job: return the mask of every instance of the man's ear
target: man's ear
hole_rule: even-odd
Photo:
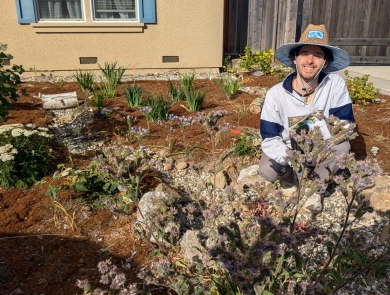
[[[296,59],[294,58],[293,57],[292,61],[295,66],[296,64]]]
[[[326,61],[323,68],[327,68],[329,65],[330,63],[327,59]]]

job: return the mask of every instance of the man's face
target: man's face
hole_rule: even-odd
[[[325,69],[329,63],[325,61],[325,66],[324,64],[325,54],[323,50],[319,46],[313,45],[306,45],[302,46],[298,55],[294,61],[293,61],[296,66],[298,72],[304,80],[312,80],[321,69],[323,65]]]

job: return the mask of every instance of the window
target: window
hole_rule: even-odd
[[[38,21],[50,21],[54,20],[59,21],[78,21],[83,20],[82,0],[36,0],[37,12],[37,17]]]
[[[84,21],[89,22],[89,15],[84,10],[84,2],[88,1],[91,8],[93,21],[139,21],[140,23],[151,24],[156,23],[156,0],[15,0],[18,19],[19,24],[29,24],[38,22],[51,21],[61,22],[72,21]]]
[[[112,20],[116,21],[121,20],[129,21],[133,20],[137,20],[136,7],[136,0],[93,0],[93,10],[94,20],[101,21],[107,21]]]

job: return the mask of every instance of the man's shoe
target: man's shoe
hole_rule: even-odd
[[[321,194],[317,193],[312,194],[305,203],[304,205],[304,209],[308,212],[315,214],[317,214],[322,212],[322,198]]]

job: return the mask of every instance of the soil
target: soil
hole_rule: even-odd
[[[82,290],[76,286],[76,280],[89,278],[93,287],[103,287],[99,282],[100,277],[97,267],[99,261],[110,259],[125,273],[129,282],[139,282],[136,276],[140,267],[149,261],[147,256],[154,250],[154,246],[137,238],[132,232],[137,210],[132,209],[126,214],[116,214],[107,209],[96,209],[76,208],[77,231],[73,232],[61,216],[55,215],[52,200],[45,194],[49,187],[58,183],[51,175],[43,178],[40,184],[32,186],[29,190],[7,189],[0,189],[0,294],[82,294]],[[388,144],[390,136],[388,126],[390,119],[390,96],[380,95],[381,103],[375,103],[368,106],[353,105],[359,136],[350,143],[357,159],[373,158],[371,148],[375,146],[379,148],[377,159],[385,174],[390,174],[390,148]],[[76,91],[81,104],[85,95],[75,82],[54,83],[50,82],[23,82],[17,87],[27,90],[28,95],[20,97],[18,104],[12,106],[7,122],[2,124],[20,123],[25,124],[32,123],[37,126],[46,126],[52,123],[53,116],[43,109],[39,93],[45,94],[62,93]],[[107,100],[106,105],[111,110],[108,117],[95,118],[81,133],[85,136],[101,134],[105,143],[124,141],[128,127],[124,118],[128,115],[137,117],[134,126],[147,128],[146,119],[138,109],[129,108],[124,95],[125,82],[118,86],[118,96]],[[206,98],[202,106],[204,112],[224,110],[228,113],[221,121],[230,123],[231,127],[236,129],[259,128],[259,114],[244,115],[238,122],[237,105],[248,107],[257,95],[240,92],[229,99],[224,95],[216,80],[195,80],[196,88],[206,93]],[[186,130],[186,139],[190,147],[199,146],[204,148],[193,148],[187,161],[197,163],[207,160],[210,156],[210,142],[202,126],[196,124]],[[143,139],[142,144],[160,149],[167,147],[167,135],[163,124],[150,123],[151,137]],[[256,76],[252,75],[244,79],[244,86],[271,87],[277,83],[275,76]],[[167,94],[167,81],[147,81],[141,80],[137,83],[148,93]],[[69,167],[69,152],[66,147],[54,144],[55,158],[52,171],[54,172],[57,164],[62,163]],[[183,151],[183,139],[178,126],[173,126],[176,131],[172,133],[172,142],[171,153]],[[188,111],[185,102],[176,102],[169,113],[187,117],[197,115]],[[72,161],[74,166],[83,167],[91,160],[93,156],[73,154]],[[218,149],[229,147],[232,141],[237,140],[237,135],[231,134],[220,141]],[[73,198],[71,191],[63,191],[60,201],[64,204]],[[157,176],[150,174],[148,180],[151,188],[160,182]],[[170,294],[169,290],[158,290],[153,294]]]

